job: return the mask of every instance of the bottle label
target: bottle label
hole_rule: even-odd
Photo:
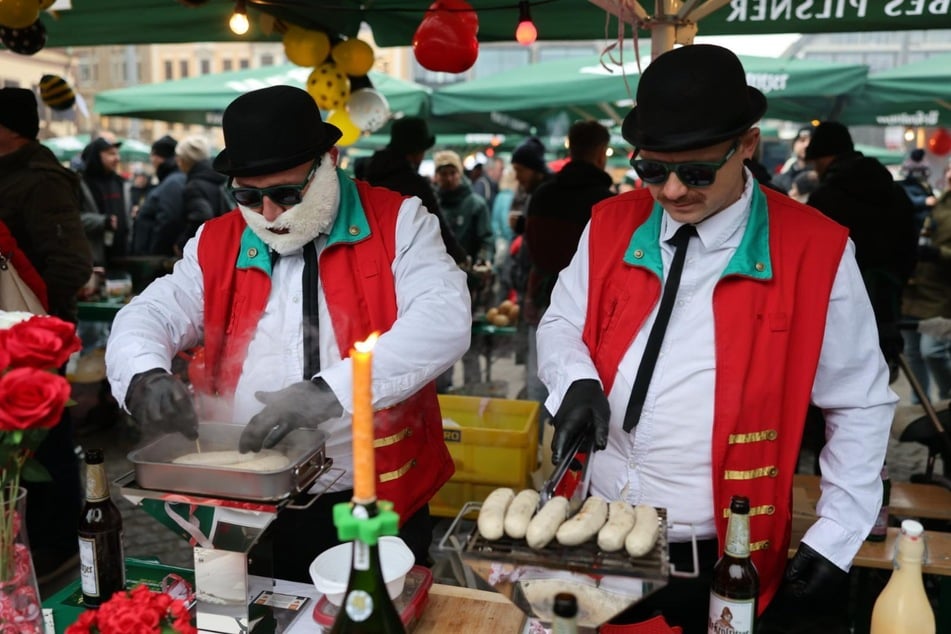
[[[347,595],[345,603],[345,609],[348,616],[355,622],[362,622],[368,619],[373,612],[374,606],[373,598],[366,592],[362,590],[353,590]]]
[[[81,585],[83,594],[92,597],[99,597],[98,578],[96,567],[96,544],[94,539],[79,537],[79,546]]]
[[[743,600],[725,598],[711,591],[709,607],[708,634],[752,634],[755,615],[755,598]]]
[[[110,497],[108,487],[105,470],[102,465],[87,466],[86,481],[86,500],[93,502],[101,501]]]
[[[354,570],[365,571],[370,569],[370,547],[359,539],[353,541],[353,559],[352,564]]]

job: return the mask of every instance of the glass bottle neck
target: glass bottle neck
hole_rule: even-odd
[[[97,464],[87,465],[86,480],[86,501],[95,502],[101,501],[110,497],[107,479],[104,464]]]
[[[749,514],[731,513],[728,524],[724,550],[725,554],[735,557],[742,558],[750,557]]]

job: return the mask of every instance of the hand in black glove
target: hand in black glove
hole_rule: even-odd
[[[286,435],[295,428],[314,428],[329,419],[341,416],[344,411],[333,392],[322,378],[318,378],[313,381],[302,381],[277,391],[269,392],[259,391],[255,393],[255,398],[266,404],[265,408],[251,419],[243,431],[239,441],[239,452],[244,453],[273,447]]]
[[[940,257],[940,249],[932,245],[919,245],[917,249],[917,257],[918,261],[929,262],[937,261]]]
[[[160,368],[156,368],[135,375],[130,383],[126,398],[126,407],[139,424],[146,428],[157,428],[169,433],[180,432],[190,440],[198,439],[198,420],[194,407],[192,397],[184,383],[177,377]]]
[[[555,430],[552,442],[552,463],[559,464],[578,435],[585,432],[590,424],[595,440],[595,450],[602,450],[606,447],[609,427],[610,407],[599,381],[594,379],[581,379],[575,381],[570,385],[558,410],[553,419]]]
[[[804,542],[799,545],[796,553],[787,566],[784,578],[775,596],[762,616],[763,625],[778,626],[784,624],[789,625],[802,619],[806,615],[816,618],[822,617],[822,613],[836,610],[836,606],[841,606],[844,589],[847,587],[848,574]],[[784,631],[781,626],[775,631]]]

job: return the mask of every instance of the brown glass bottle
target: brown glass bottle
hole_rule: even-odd
[[[759,588],[758,574],[750,558],[749,515],[750,506],[748,498],[734,495],[731,500],[730,516],[726,535],[724,553],[715,566],[710,596],[708,627],[708,634],[753,634]]]
[[[111,499],[103,461],[103,452],[99,449],[91,449],[86,451],[86,494],[80,517],[78,531],[83,601],[87,607],[97,607],[109,599],[115,592],[125,587],[125,574],[122,535],[122,518],[118,509]]]

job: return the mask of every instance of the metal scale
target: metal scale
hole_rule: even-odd
[[[275,471],[248,471],[232,468],[172,464],[173,458],[195,451],[195,443],[177,434],[163,436],[128,455],[135,469],[115,481],[122,495],[134,505],[140,506],[162,524],[179,534],[194,546],[196,618],[199,631],[232,634],[252,632],[255,625],[250,603],[260,591],[273,586],[273,575],[258,577],[249,574],[249,553],[280,512],[307,508],[342,475],[343,470],[331,468],[333,461],[324,454],[325,431],[300,429],[290,433],[274,448],[288,458],[289,466]],[[202,449],[207,452],[236,448],[242,426],[203,422],[199,428]],[[319,493],[306,493],[317,480],[326,474]]]

